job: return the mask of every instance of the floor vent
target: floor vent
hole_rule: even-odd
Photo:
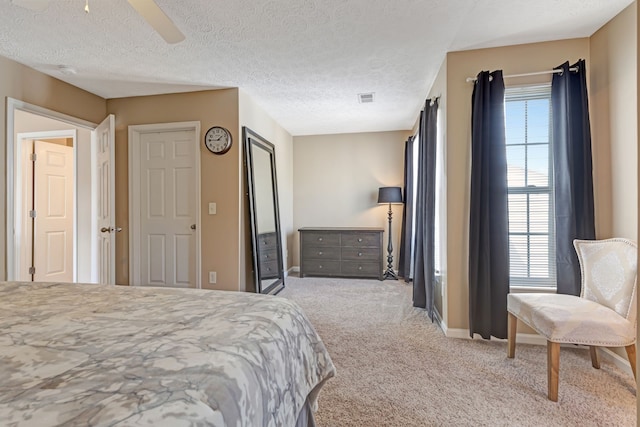
[[[358,99],[359,103],[372,103],[374,100],[374,93],[361,93],[359,94],[358,95]]]

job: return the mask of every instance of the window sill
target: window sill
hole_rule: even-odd
[[[510,292],[517,293],[557,293],[557,287],[542,287],[530,286],[518,285],[510,286]]]

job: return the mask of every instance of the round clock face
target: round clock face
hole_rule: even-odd
[[[230,149],[232,144],[232,140],[231,135],[229,131],[222,127],[216,126],[211,128],[207,131],[205,135],[204,142],[206,146],[212,153],[219,154],[224,154]]]

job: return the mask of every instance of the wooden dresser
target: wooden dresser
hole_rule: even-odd
[[[383,261],[383,228],[315,228],[305,227],[299,229],[300,237],[300,276],[335,276],[361,278],[377,278],[382,281]]]

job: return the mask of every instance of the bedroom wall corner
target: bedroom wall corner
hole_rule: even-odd
[[[596,200],[596,208],[602,210],[602,203],[608,203],[607,207],[610,223],[606,233],[596,229],[598,238],[623,237],[637,241],[638,206],[637,119],[638,110],[637,85],[637,3],[634,2],[590,37],[591,60],[590,87],[590,104],[594,153],[594,185],[603,185],[596,175],[597,163],[607,161],[607,168],[599,168],[608,172],[605,190],[608,197],[602,201]],[[612,348],[610,350],[626,359],[625,351],[621,348]],[[606,157],[602,155],[603,148],[607,150]]]
[[[640,31],[637,30],[637,25],[640,21],[640,8],[637,7],[637,1],[633,1],[636,5],[636,65],[637,69],[640,69]],[[636,78],[636,107],[637,111],[636,120],[636,135],[640,135],[640,94],[638,91],[640,88],[640,73],[637,73]],[[636,326],[637,342],[640,342],[640,316],[637,316],[636,321]],[[637,403],[636,408],[637,414],[640,414],[640,393],[636,393],[636,399]],[[640,352],[636,352],[636,366],[640,366]],[[636,306],[637,312],[640,312],[640,299],[636,297]],[[640,378],[636,377],[636,390],[640,389]],[[640,176],[636,177],[637,188],[640,189]],[[640,151],[636,157],[636,166],[640,161]],[[636,425],[640,427],[640,419],[636,416],[637,420]],[[636,196],[640,200],[638,189],[636,192]],[[640,208],[637,202],[636,204],[636,209]],[[640,226],[638,223],[638,218],[635,226]],[[638,261],[640,261],[640,254],[638,254]],[[636,140],[636,146],[638,143],[637,138]]]
[[[292,265],[294,231],[293,226],[293,189],[294,185],[293,168],[293,136],[275,120],[245,92],[239,89],[239,134],[242,139],[242,127],[245,126],[264,138],[275,146],[279,212],[283,247],[283,265],[285,273]],[[243,168],[244,156],[244,147],[242,147],[240,157],[241,189],[240,208],[243,224],[240,228],[241,232],[240,239],[242,245],[240,266],[241,272],[245,280],[240,283],[247,283],[251,281],[252,267],[252,250],[250,236],[248,201],[246,193],[246,176]],[[239,144],[244,145],[244,141],[240,139]]]
[[[573,61],[583,58],[590,64],[588,38],[566,40],[447,53],[447,116],[446,171],[447,193],[447,317],[446,321],[449,328],[456,329],[468,329],[468,232],[470,173],[470,151],[471,97],[474,85],[466,82],[466,78],[476,76],[479,71],[502,69],[505,74],[514,74],[548,70],[568,60]],[[550,75],[518,79],[510,79],[506,85],[540,83],[550,80]]]
[[[298,227],[377,227],[384,228],[384,240],[386,248],[388,224],[387,215],[388,207],[377,204],[378,186],[403,186],[404,169],[404,143],[412,133],[409,129],[400,131],[300,136],[293,137],[293,178],[295,183],[293,204],[294,222],[294,244],[293,265],[298,266],[300,261]],[[402,211],[402,206],[393,206],[393,240],[394,269],[397,267]],[[384,256],[386,261],[386,250]]]
[[[590,80],[590,102],[594,165],[594,184],[598,186],[600,199],[596,201],[596,216],[606,213],[609,223],[606,228],[597,230],[597,238],[622,237],[637,240],[638,203],[637,192],[637,136],[637,5],[635,1],[591,36],[590,41],[591,69],[589,74]]]
[[[6,115],[7,97],[12,98],[95,123],[101,122],[107,114],[106,100],[62,81],[6,58],[0,56],[0,117],[0,134],[6,148]],[[0,222],[3,228],[0,234],[0,279],[6,279],[6,209],[6,149],[1,149],[0,154]]]
[[[123,230],[116,242],[116,278],[118,284],[129,284],[128,199],[128,126],[133,125],[193,121],[200,121],[201,134],[198,138],[201,167],[201,234],[202,238],[201,265],[202,287],[206,289],[239,290],[239,234],[240,218],[239,209],[240,181],[239,158],[242,146],[238,122],[238,89],[227,89],[137,97],[111,99],[107,101],[107,111],[116,115],[116,222]],[[223,126],[232,133],[233,144],[229,152],[220,156],[210,153],[202,143],[205,132],[214,125]],[[208,271],[217,271],[217,284],[208,284]],[[217,202],[217,215],[208,214],[208,202]]]

